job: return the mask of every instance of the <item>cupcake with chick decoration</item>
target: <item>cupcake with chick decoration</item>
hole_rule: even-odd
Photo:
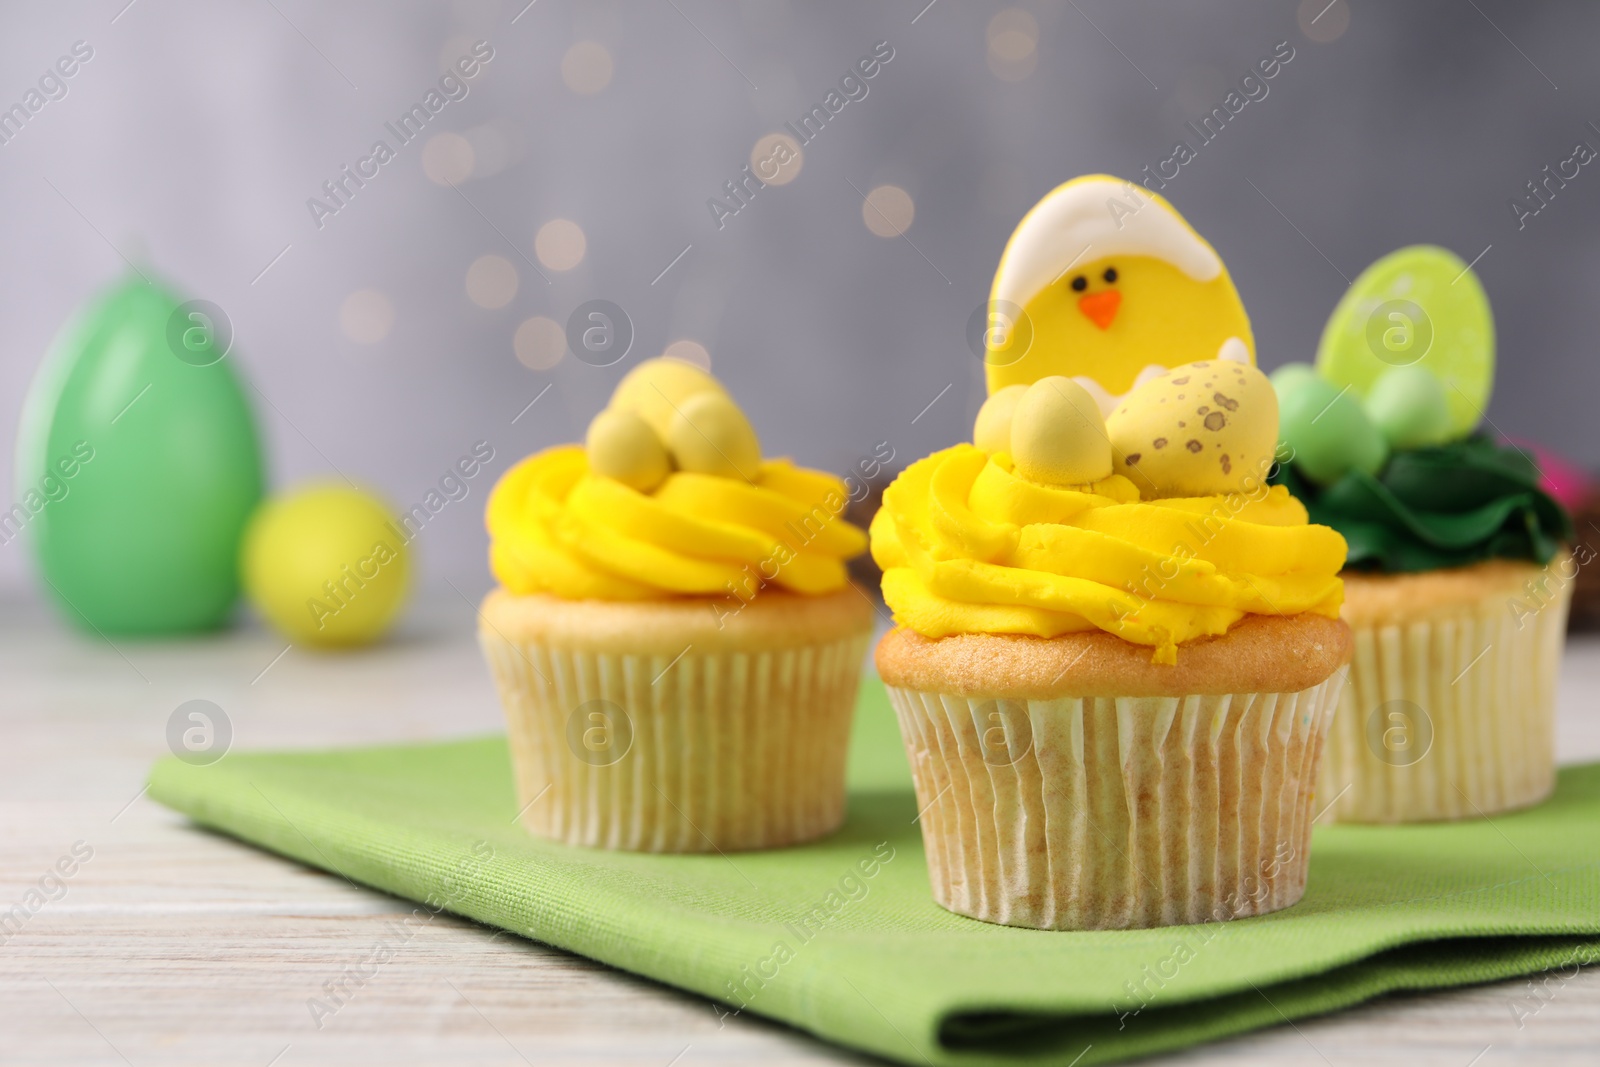
[[[1217,359],[1216,351],[1250,336],[1230,284],[1208,290],[1214,307],[1191,335],[1171,320],[1159,330],[1133,320],[1158,299],[1149,292],[1120,302],[1129,349],[1101,343],[1085,357],[1080,323],[1036,312],[1052,301],[1073,307],[1073,264],[1085,262],[1076,232],[1069,229],[1047,274],[1058,289],[1029,297],[1037,380],[994,377],[972,439],[913,463],[887,490],[870,537],[897,626],[880,642],[875,659],[896,711],[914,777],[934,897],[946,909],[990,922],[1044,929],[1133,928],[1227,919],[1289,907],[1304,893],[1317,762],[1350,654],[1349,628],[1339,619],[1345,540],[1331,528],[1310,524],[1303,504],[1267,482],[1278,441],[1278,403],[1270,382],[1247,360]],[[1204,357],[1172,365],[1167,347],[1144,348],[1157,335],[1205,346]],[[1173,287],[1197,281],[1161,270]],[[1106,417],[1099,391],[1118,399]],[[1064,337],[1038,328],[1065,321]]]
[[[534,834],[577,845],[656,852],[726,851],[788,845],[829,834],[843,821],[845,755],[863,655],[872,627],[872,603],[848,579],[845,563],[866,549],[865,533],[839,517],[848,502],[843,482],[785,459],[766,459],[749,420],[717,380],[693,365],[666,358],[643,362],[627,374],[589,427],[585,444],[551,447],[504,473],[487,503],[491,569],[499,583],[480,611],[480,639],[503,701],[523,823]]]
[[[1274,478],[1305,502],[1313,519],[1339,530],[1350,544],[1343,615],[1354,630],[1355,650],[1349,680],[1324,761],[1319,789],[1331,820],[1386,823],[1478,817],[1535,803],[1553,790],[1556,685],[1575,570],[1570,517],[1541,486],[1540,470],[1532,455],[1482,432],[1494,376],[1494,329],[1489,302],[1473,270],[1442,247],[1413,246],[1383,257],[1358,277],[1327,321],[1314,367],[1292,363],[1273,373],[1282,408],[1283,467]]]

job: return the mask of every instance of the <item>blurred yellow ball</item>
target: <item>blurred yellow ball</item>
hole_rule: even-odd
[[[608,408],[636,411],[656,432],[664,442],[669,438],[673,424],[681,408],[692,398],[703,393],[727,394],[721,383],[704,370],[690,363],[670,357],[660,357],[640,363],[627,373],[614,389]]]
[[[388,509],[374,496],[341,484],[322,484],[301,488],[268,501],[257,510],[246,530],[242,554],[242,581],[249,599],[273,625],[296,644],[320,646],[351,646],[372,643],[385,633],[400,610],[408,588],[409,561],[402,531]]]

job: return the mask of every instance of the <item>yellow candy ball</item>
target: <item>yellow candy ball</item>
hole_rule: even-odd
[[[605,409],[591,421],[586,438],[586,448],[590,468],[597,474],[612,478],[641,492],[650,492],[670,474],[671,464],[665,446],[656,432],[637,412],[630,410]]]
[[[256,511],[246,529],[242,549],[242,580],[247,596],[267,620],[294,643],[315,646],[352,646],[372,643],[387,631],[402,606],[408,587],[409,560],[403,532],[385,505],[369,494],[342,484],[322,484],[301,488],[267,501]]]
[[[680,470],[753,481],[760,471],[761,453],[759,441],[748,419],[731,399],[719,391],[702,393],[691,397],[682,404],[667,436],[668,449]]]
[[[1030,481],[1056,485],[1080,485],[1100,480],[1112,474],[1112,454],[1104,419],[1093,396],[1071,378],[1050,375],[1032,384],[1018,401],[1012,416],[1011,434],[1012,456],[1017,472]]]
[[[1000,389],[986,399],[975,419],[973,441],[978,448],[991,453],[1001,452],[1010,453],[1012,420],[1018,403],[1028,390],[1028,385],[1014,384]]]
[[[642,362],[625,375],[614,391],[608,408],[636,411],[665,441],[680,410],[694,396],[705,393],[712,393],[726,397],[726,392],[720,383],[707,372],[692,364],[672,358],[664,357]]]

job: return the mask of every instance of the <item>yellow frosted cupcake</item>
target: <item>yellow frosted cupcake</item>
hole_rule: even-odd
[[[864,533],[838,517],[848,502],[842,481],[781,459],[764,460],[754,430],[719,383],[690,364],[662,358],[636,366],[590,426],[586,444],[554,447],[523,460],[501,478],[488,503],[491,567],[501,586],[482,605],[480,638],[505,706],[522,821],[532,833],[573,844],[628,850],[679,852],[767,848],[810,840],[832,832],[843,821],[845,757],[862,656],[872,627],[872,604],[848,580],[844,562],[865,549]]]
[[[1317,764],[1350,653],[1349,629],[1338,619],[1345,543],[1332,529],[1308,524],[1305,508],[1283,489],[1266,485],[1277,441],[1277,398],[1242,342],[1250,333],[1219,259],[1164,201],[1110,178],[1068,182],[1031,213],[1009,245],[996,282],[1033,334],[1023,355],[991,342],[990,395],[978,416],[973,439],[912,464],[887,491],[870,535],[898,627],[881,641],[875,659],[896,710],[913,772],[934,898],[947,909],[990,922],[1046,929],[1131,928],[1238,918],[1292,905],[1304,892]],[[1159,339],[1170,334],[1222,356],[1168,366]],[[1098,348],[1060,347],[1064,326],[1097,338]],[[1172,309],[1192,308],[1206,328],[1189,336]],[[1037,290],[1007,277],[1017,262],[1026,264]]]

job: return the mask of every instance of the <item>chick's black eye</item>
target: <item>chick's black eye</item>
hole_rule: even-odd
[[[1118,271],[1113,267],[1108,267],[1103,274],[1104,281],[1108,283],[1115,283],[1118,279]]]
[[[1073,291],[1082,292],[1087,288],[1087,280],[1084,276],[1080,275],[1073,278],[1070,285]]]

